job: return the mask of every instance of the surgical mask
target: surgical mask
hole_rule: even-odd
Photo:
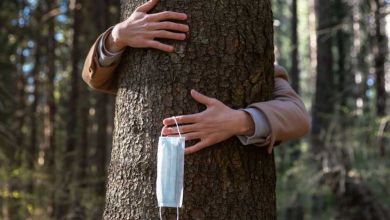
[[[172,117],[175,121],[178,131],[180,137],[165,137],[161,135],[159,139],[158,147],[157,160],[157,172],[156,193],[159,207],[160,211],[160,219],[162,219],[161,214],[161,207],[177,207],[177,219],[179,219],[179,209],[182,205],[183,193],[184,165],[184,160],[185,138],[180,133],[178,124],[175,117]]]

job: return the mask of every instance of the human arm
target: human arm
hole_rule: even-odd
[[[275,79],[273,99],[266,102],[260,102],[254,103],[248,106],[250,108],[254,108],[262,112],[270,126],[270,131],[269,135],[254,145],[267,147],[269,153],[271,153],[274,146],[287,141],[297,139],[309,132],[310,128],[310,118],[304,104],[299,96],[292,88],[288,81],[287,72],[279,66],[275,66]]]
[[[100,35],[91,48],[85,61],[82,73],[83,80],[91,87],[96,90],[112,94],[116,94],[117,88],[117,83],[118,75],[114,72],[119,63],[120,59],[114,61],[111,65],[106,66],[99,63],[99,42],[102,42],[111,53],[117,53],[127,48],[152,48],[167,52],[172,52],[174,48],[170,45],[164,44],[154,39],[157,38],[179,40],[183,40],[186,38],[185,34],[189,29],[188,25],[167,20],[187,20],[187,14],[168,11],[161,12],[153,14],[147,14],[158,2],[158,0],[150,0],[136,9],[128,19],[108,29],[107,31]]]
[[[257,141],[252,142],[254,145],[267,147],[269,153],[271,153],[274,145],[284,141],[295,139],[300,137],[307,133],[309,129],[309,118],[303,103],[288,83],[286,71],[277,66],[275,68],[275,78],[274,99],[266,102],[259,102],[249,105],[248,108],[252,108],[261,112],[265,119],[265,122],[260,122],[256,121],[248,113],[238,110],[231,109],[218,100],[206,96],[199,98],[195,96],[192,90],[191,94],[195,100],[206,105],[206,110],[202,112],[190,115],[178,116],[177,119],[180,124],[184,123],[187,125],[181,125],[179,128],[186,138],[186,140],[200,139],[200,141],[193,146],[186,148],[186,153],[193,153],[197,151],[223,141],[234,136],[249,136],[253,135],[256,123],[268,123],[269,129],[269,133],[263,137],[256,137]],[[163,122],[166,127],[162,130],[164,135],[176,135],[178,130],[174,127],[167,127],[174,124],[173,118],[166,118]]]

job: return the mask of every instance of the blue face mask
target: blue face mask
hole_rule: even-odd
[[[181,136],[180,131],[179,132],[179,137],[166,137],[160,136],[158,145],[157,162],[157,175],[156,190],[158,205],[160,208],[160,220],[161,218],[161,207],[177,207],[177,220],[179,216],[178,208],[182,206],[183,194],[184,165],[184,160],[185,138]],[[177,127],[179,131],[179,129],[175,116],[174,118]]]

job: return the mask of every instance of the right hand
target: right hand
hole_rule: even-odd
[[[188,25],[169,21],[166,20],[187,20],[187,14],[168,11],[161,12],[153,14],[146,14],[155,7],[159,0],[149,0],[149,1],[138,7],[129,18],[122,22],[115,25],[111,33],[106,40],[106,48],[112,52],[118,52],[127,46],[135,48],[155,48],[167,52],[171,52],[174,50],[173,46],[161,43],[154,38],[160,38],[178,40],[185,40],[186,36],[185,33],[189,31]]]

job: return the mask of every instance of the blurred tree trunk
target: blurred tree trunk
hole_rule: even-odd
[[[386,115],[386,102],[387,96],[385,88],[385,62],[387,54],[387,38],[382,27],[384,27],[381,17],[386,17],[381,15],[381,4],[385,4],[378,0],[370,0],[371,10],[372,16],[374,17],[375,25],[373,50],[374,60],[374,68],[376,80],[376,109],[378,117],[382,117]]]
[[[350,44],[350,38],[344,30],[344,19],[346,18],[348,10],[345,6],[342,0],[335,0],[335,13],[337,24],[336,40],[337,52],[337,86],[338,95],[337,99],[339,105],[338,110],[341,116],[340,119],[344,121],[346,114],[345,116],[347,105],[347,99],[350,98],[350,94],[348,92],[350,86],[353,86],[347,80],[347,78],[351,78],[349,72],[347,68],[349,60],[347,60],[348,49]]]
[[[72,67],[70,81],[69,104],[68,108],[67,133],[64,160],[69,168],[64,171],[64,180],[65,184],[62,184],[65,204],[64,209],[68,216],[73,219],[85,219],[84,214],[84,209],[80,202],[82,198],[80,187],[80,180],[77,174],[78,170],[82,168],[77,166],[77,159],[80,155],[81,148],[87,147],[78,143],[79,127],[78,127],[80,123],[78,123],[80,114],[79,101],[79,96],[80,70],[79,65],[81,60],[80,53],[80,39],[82,24],[81,14],[82,4],[82,0],[72,0],[69,6],[70,14],[73,18],[73,23],[72,27],[73,31],[71,53],[71,65]]]
[[[353,92],[355,88],[354,76],[352,72],[352,59],[358,59],[347,55],[352,53],[351,52],[353,41],[352,34],[353,30],[353,21],[346,19],[352,16],[349,11],[353,10],[349,4],[343,0],[335,0],[335,5],[334,3],[336,26],[337,28],[335,38],[336,43],[337,61],[335,74],[337,83],[336,90],[337,90],[335,104],[337,108],[336,114],[339,122],[336,126],[336,131],[333,140],[335,146],[337,145],[342,158],[338,161],[342,163],[348,173],[350,166],[350,161],[348,157],[348,148],[345,147],[350,140],[349,128],[354,125],[353,114],[354,106],[356,102]],[[351,27],[351,29],[347,29],[347,27]]]
[[[371,9],[371,13],[374,18],[375,22],[374,29],[375,29],[373,38],[374,38],[373,46],[374,64],[374,68],[376,80],[376,112],[377,116],[382,117],[388,116],[387,109],[387,97],[388,95],[385,88],[385,65],[386,59],[388,55],[388,49],[387,44],[388,40],[385,31],[385,19],[385,15],[381,15],[382,4],[386,4],[382,1],[378,0],[370,0]],[[378,140],[379,149],[379,153],[384,159],[386,155],[386,146],[389,142],[389,138],[386,138],[385,134],[390,132],[390,122],[381,122],[385,124],[382,130],[382,135],[379,135]]]
[[[38,113],[39,95],[40,81],[39,76],[41,55],[41,46],[40,46],[42,42],[40,34],[36,33],[36,37],[35,41],[37,46],[36,46],[34,63],[34,67],[31,73],[31,76],[33,80],[33,90],[32,94],[33,96],[33,100],[31,104],[30,132],[30,136],[29,147],[27,153],[27,167],[30,171],[30,179],[27,187],[28,187],[27,191],[32,195],[34,190],[34,179],[33,174],[35,171],[35,162],[37,158],[37,153],[38,141],[37,137],[38,133]]]
[[[56,149],[55,136],[56,135],[55,128],[55,124],[56,106],[54,94],[55,90],[54,82],[56,69],[55,64],[56,55],[55,54],[56,45],[55,40],[55,16],[51,14],[48,18],[47,23],[48,30],[47,35],[47,41],[46,48],[47,60],[46,75],[47,79],[46,84],[46,101],[44,109],[44,134],[42,148],[43,148],[45,169],[50,180],[49,180],[53,187],[50,191],[49,196],[50,197],[49,206],[48,210],[52,216],[58,219],[63,215],[63,211],[61,205],[61,200],[56,193],[56,178],[55,173],[56,169],[55,156]],[[53,9],[56,5],[56,1],[46,0],[46,13],[49,14]]]
[[[126,53],[118,70],[120,75],[116,106],[114,141],[110,166],[104,219],[157,219],[158,213],[155,194],[157,141],[162,127],[162,119],[169,116],[193,113],[205,109],[190,99],[189,90],[192,88],[218,99],[234,108],[243,108],[253,102],[262,101],[272,97],[273,89],[273,33],[271,5],[270,1],[247,0],[238,2],[190,1],[161,1],[156,11],[168,10],[188,12],[191,31],[186,42],[175,42],[176,52],[169,54],[150,49],[132,49]],[[226,141],[192,155],[186,156],[184,198],[184,206],[180,215],[183,219],[276,219],[275,188],[275,170],[274,157],[266,152],[266,149],[253,146],[242,146],[235,137]],[[122,19],[127,18],[142,1],[122,1]],[[164,215],[169,219],[176,215],[176,209],[164,209]]]
[[[300,91],[299,82],[300,82],[299,71],[299,52],[298,31],[298,23],[297,0],[292,0],[291,11],[292,11],[291,28],[291,43],[292,47],[291,56],[291,71],[290,69],[291,83],[292,87],[299,95]]]
[[[326,146],[330,144],[326,142],[326,139],[329,135],[329,128],[333,114],[334,108],[334,94],[333,92],[335,88],[334,83],[332,45],[333,47],[332,36],[332,18],[333,13],[331,1],[327,0],[315,0],[315,8],[317,23],[317,63],[316,70],[317,74],[316,79],[316,83],[315,96],[313,101],[312,114],[312,126],[310,140],[313,165],[317,165],[317,170],[323,169],[324,163],[322,162],[327,162],[329,157],[326,151]],[[311,211],[314,216],[319,217],[323,206],[323,199],[321,194],[315,193],[312,197],[312,204]],[[326,167],[329,164],[325,163]]]
[[[16,130],[16,134],[17,146],[19,147],[18,151],[19,150],[24,148],[24,139],[23,126],[25,125],[26,107],[26,93],[25,89],[26,85],[26,80],[25,75],[23,69],[23,65],[25,65],[25,58],[23,54],[23,52],[24,48],[19,48],[18,55],[17,54],[18,59],[16,90],[17,95],[16,96],[17,108],[15,112],[16,123],[15,132]],[[13,159],[17,159],[17,161],[13,161],[13,164],[17,165],[21,162],[19,157]]]
[[[98,94],[96,100],[97,98],[96,107],[96,116],[98,128],[97,135],[96,161],[97,173],[98,178],[99,178],[97,190],[99,194],[104,194],[105,192],[106,163],[107,153],[107,145],[108,139],[107,135],[108,117],[108,111],[107,106],[109,98],[107,94]],[[106,30],[108,21],[108,0],[100,1],[99,2],[96,8],[96,16],[97,20],[96,26],[99,34],[104,32]]]
[[[309,13],[308,17],[309,39],[309,46],[310,66],[310,70],[311,76],[312,76],[316,75],[314,74],[316,70],[317,64],[317,45],[316,26],[316,19],[315,4],[315,0],[308,0],[308,9]]]
[[[100,93],[95,95],[96,103],[96,110],[97,132],[97,142],[94,160],[96,165],[96,175],[97,179],[96,184],[96,191],[98,195],[105,195],[105,186],[107,174],[107,148],[108,138],[107,134],[108,118],[108,110],[109,98],[107,94]],[[98,2],[95,8],[96,26],[97,31],[99,34],[103,33],[106,29],[108,25],[108,15],[109,5],[108,0],[103,0]],[[100,218],[102,215],[104,207],[104,201],[98,203],[100,212],[96,212],[95,218]]]
[[[323,150],[324,144],[323,142],[325,138],[326,132],[329,126],[334,109],[334,78],[333,69],[332,38],[331,34],[332,28],[332,15],[333,13],[331,1],[327,0],[316,0],[316,11],[318,24],[317,33],[317,68],[316,89],[312,114],[312,127],[311,142],[313,154],[317,156]]]

